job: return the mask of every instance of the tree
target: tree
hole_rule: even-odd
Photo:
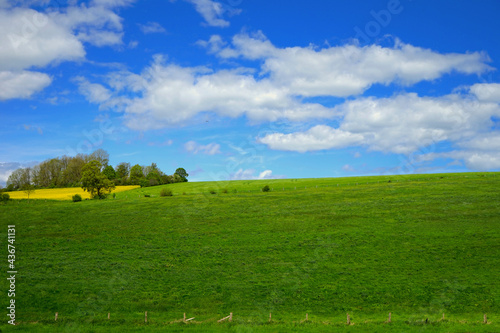
[[[177,175],[179,176],[182,182],[186,182],[188,181],[187,178],[189,176],[185,169],[183,168],[179,168],[175,170],[174,176]]]
[[[28,202],[29,202],[29,198],[31,193],[35,192],[35,189],[33,185],[31,180],[32,178],[32,172],[31,168],[26,168],[24,174],[25,180],[24,178],[24,183],[22,187],[23,191],[27,194],[28,198]]]
[[[130,172],[130,163],[123,162],[119,164],[118,165],[116,168],[116,175],[118,179],[122,179],[127,178]]]
[[[102,165],[98,160],[93,160],[86,164],[85,164],[82,170],[82,176],[81,181],[83,190],[89,192],[92,198],[96,198],[101,199],[105,198],[115,187],[112,181],[110,181],[101,171]]]
[[[130,171],[130,183],[134,185],[140,185],[141,180],[144,178],[143,171],[143,167],[137,164],[133,166]]]
[[[114,180],[116,177],[116,173],[114,169],[111,165],[109,165],[105,167],[102,173],[110,180]]]
[[[90,160],[96,160],[101,163],[101,170],[107,166],[109,162],[109,153],[102,149],[98,149],[92,153],[89,157]]]

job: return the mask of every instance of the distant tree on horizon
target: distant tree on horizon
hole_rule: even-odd
[[[102,165],[98,160],[93,160],[84,165],[82,172],[82,176],[81,181],[83,190],[89,192],[92,198],[102,199],[106,197],[115,187],[114,183],[110,180],[101,172]]]

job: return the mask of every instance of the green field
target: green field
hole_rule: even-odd
[[[468,173],[424,175],[344,178],[183,183],[119,192],[115,199],[91,200],[74,203],[69,201],[13,200],[0,206],[1,242],[5,257],[2,281],[4,318],[0,324],[0,331],[85,332],[147,332],[151,331],[238,332],[500,332],[500,173]],[[16,225],[16,326],[7,325],[7,225]],[[174,196],[159,197],[161,188],[171,188]],[[232,311],[233,322],[216,323]],[[268,184],[272,191],[264,194],[260,188]],[[351,316],[352,325],[346,326],[346,312]],[[193,321],[182,323],[183,313]],[[488,324],[483,324],[483,314],[488,314]],[[385,323],[391,311],[392,323]],[[145,310],[148,314],[148,323],[144,322]],[[273,321],[268,323],[270,311]]]

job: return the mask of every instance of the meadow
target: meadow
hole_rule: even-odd
[[[64,188],[42,189],[37,189],[32,192],[29,197],[31,199],[37,199],[60,200],[71,200],[73,195],[78,194],[84,199],[90,199],[90,194],[79,187],[74,187],[70,188]],[[12,192],[5,192],[8,193],[11,199],[28,199],[28,194],[23,191],[10,191]],[[130,186],[118,186],[110,193],[117,193],[130,190],[140,188],[136,185],[132,185]]]
[[[77,202],[50,200],[13,200],[0,206],[0,219],[4,231],[1,242],[5,245],[7,225],[16,225],[16,282],[17,326],[10,328],[5,319],[0,323],[0,330],[46,332],[148,332],[152,331],[225,332],[500,332],[500,173],[468,173],[401,176],[182,183],[118,192],[115,198]],[[159,195],[162,188],[172,189],[173,196],[163,197]],[[233,322],[216,323],[233,312]],[[261,192],[263,185],[269,185],[271,192]],[[2,278],[2,289],[8,290],[6,279]],[[184,312],[193,321],[182,322]],[[351,325],[346,325],[346,313],[351,317]],[[488,316],[488,324],[483,323],[483,314]],[[393,319],[387,324],[389,311]]]

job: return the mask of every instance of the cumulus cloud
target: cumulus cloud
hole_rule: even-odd
[[[469,91],[476,96],[478,100],[488,102],[493,102],[500,103],[500,84],[496,83],[484,83],[482,84],[476,84],[470,87]]]
[[[0,99],[4,100],[14,98],[29,98],[35,93],[50,85],[51,80],[49,76],[33,69],[43,67],[65,61],[74,61],[84,59],[85,55],[84,42],[99,46],[122,44],[123,29],[120,17],[111,10],[115,6],[121,6],[130,2],[121,0],[94,0],[90,5],[70,6],[44,12],[24,7],[12,8],[0,5],[0,46],[0,86],[2,90],[0,94]]]
[[[210,143],[206,145],[201,145],[194,141],[188,141],[184,146],[185,150],[188,152],[195,154],[202,153],[200,154],[212,155],[219,154],[221,153],[220,149],[220,145],[215,143]]]
[[[443,54],[427,49],[417,47],[397,41],[393,47],[383,47],[379,45],[373,45],[362,47],[355,45],[344,45],[318,49],[316,46],[278,48],[271,43],[261,32],[251,35],[243,33],[233,37],[231,45],[227,47],[221,47],[222,43],[219,38],[211,38],[206,44],[210,51],[216,53],[223,58],[241,58],[263,61],[262,74],[268,74],[276,85],[286,87],[294,94],[306,96],[317,96],[326,95],[342,97],[361,94],[374,84],[389,84],[395,82],[408,86],[421,81],[434,80],[444,75],[454,71],[465,74],[479,74],[492,69],[487,63],[491,60],[485,53],[477,52],[462,54],[453,53]]]
[[[234,8],[226,6],[219,2],[211,0],[186,0],[194,5],[196,10],[205,20],[207,25],[215,27],[228,27],[231,23],[223,18],[225,14],[232,15],[240,14],[241,10]]]
[[[288,94],[286,90],[277,88],[268,80],[258,80],[246,70],[242,69],[214,71],[202,67],[194,68],[181,67],[173,64],[165,64],[162,57],[155,57],[154,63],[139,75],[131,73],[114,73],[109,76],[109,86],[113,87],[116,97],[121,96],[123,110],[126,114],[127,124],[130,128],[143,130],[160,128],[185,122],[204,112],[213,112],[224,117],[237,117],[245,115],[252,121],[275,121],[281,119],[299,120],[319,118],[331,118],[335,116],[330,108],[325,107],[317,103],[304,103],[299,99]],[[89,101],[96,101],[92,94],[85,93],[90,86],[86,81],[82,81],[82,88]],[[124,91],[133,92],[137,97],[129,99]]]
[[[482,132],[488,132],[489,128],[494,124],[491,118],[500,116],[500,108],[498,104],[481,102],[467,97],[456,95],[451,95],[439,98],[421,97],[415,94],[403,94],[389,98],[363,98],[346,102],[336,107],[344,115],[338,128],[322,125],[318,125],[306,131],[286,134],[282,133],[272,133],[258,139],[259,142],[267,145],[272,149],[302,152],[327,149],[336,149],[351,146],[363,146],[370,150],[402,154],[409,154],[421,148],[440,142],[446,141],[464,144]]]
[[[52,80],[47,74],[37,72],[23,71],[12,72],[10,71],[0,71],[0,100],[5,100],[17,98],[30,98],[33,94],[42,90],[50,84]]]
[[[272,170],[265,170],[256,175],[256,170],[252,169],[241,169],[241,167],[238,171],[230,175],[230,180],[253,180],[272,179],[276,179],[285,178],[282,176],[275,176],[272,174]]]

